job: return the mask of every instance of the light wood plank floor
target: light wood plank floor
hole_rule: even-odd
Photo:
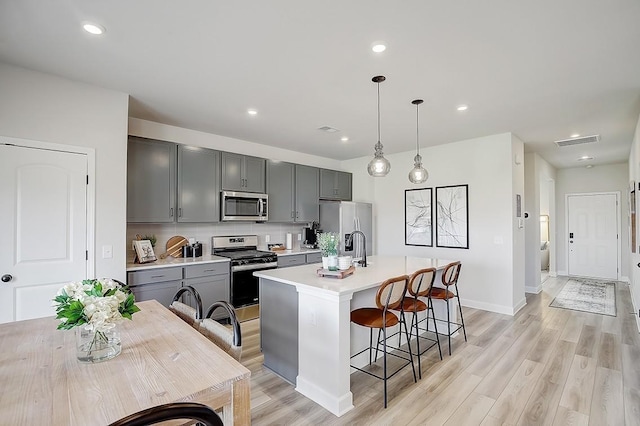
[[[617,318],[549,307],[549,303],[567,281],[567,277],[547,278],[539,295],[527,295],[527,305],[513,317],[463,307],[467,327],[468,343],[460,335],[452,341],[453,355],[449,357],[445,338],[441,338],[444,360],[440,361],[435,348],[422,356],[422,379],[414,383],[410,369],[405,369],[389,381],[389,406],[385,411],[382,401],[382,382],[362,373],[351,374],[351,383],[355,409],[338,418],[295,391],[294,387],[262,366],[263,358],[259,349],[259,320],[243,323],[243,364],[251,370],[252,420],[253,425],[572,425],[640,425],[640,339],[632,309],[628,285],[617,283]]]

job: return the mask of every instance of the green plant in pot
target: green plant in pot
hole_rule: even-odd
[[[318,234],[318,246],[322,252],[323,260],[323,268],[330,270],[337,270],[338,266],[337,261],[338,253],[339,237],[337,233],[329,232]]]

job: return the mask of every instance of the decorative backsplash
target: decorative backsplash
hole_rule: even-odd
[[[229,235],[258,235],[258,246],[266,249],[268,243],[272,244],[279,243],[285,245],[286,233],[291,233],[293,237],[293,247],[297,249],[302,241],[298,241],[298,233],[303,238],[303,228],[307,224],[261,223],[254,223],[235,222],[231,223],[201,224],[186,224],[182,223],[166,224],[145,224],[131,223],[127,225],[127,252],[132,258],[133,254],[130,242],[136,239],[136,234],[144,235],[155,235],[157,239],[155,250],[156,254],[164,252],[165,245],[168,239],[175,235],[183,236],[188,239],[192,238],[203,244],[203,253],[211,253],[211,237]],[[268,234],[270,241],[265,241]]]

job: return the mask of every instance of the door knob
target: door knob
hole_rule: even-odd
[[[640,263],[639,263],[637,265],[640,269]]]
[[[1,281],[6,283],[7,282],[11,281],[13,277],[9,274],[4,274],[1,278],[0,277]]]

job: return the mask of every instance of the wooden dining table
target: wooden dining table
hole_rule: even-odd
[[[162,404],[179,401],[199,402],[221,411],[225,425],[250,425],[250,371],[156,301],[137,302],[141,310],[120,324],[122,347],[121,354],[110,360],[93,364],[80,363],[76,358],[74,330],[66,331],[56,330],[59,321],[52,317],[0,324],[0,423],[10,425],[106,425],[135,412]]]

